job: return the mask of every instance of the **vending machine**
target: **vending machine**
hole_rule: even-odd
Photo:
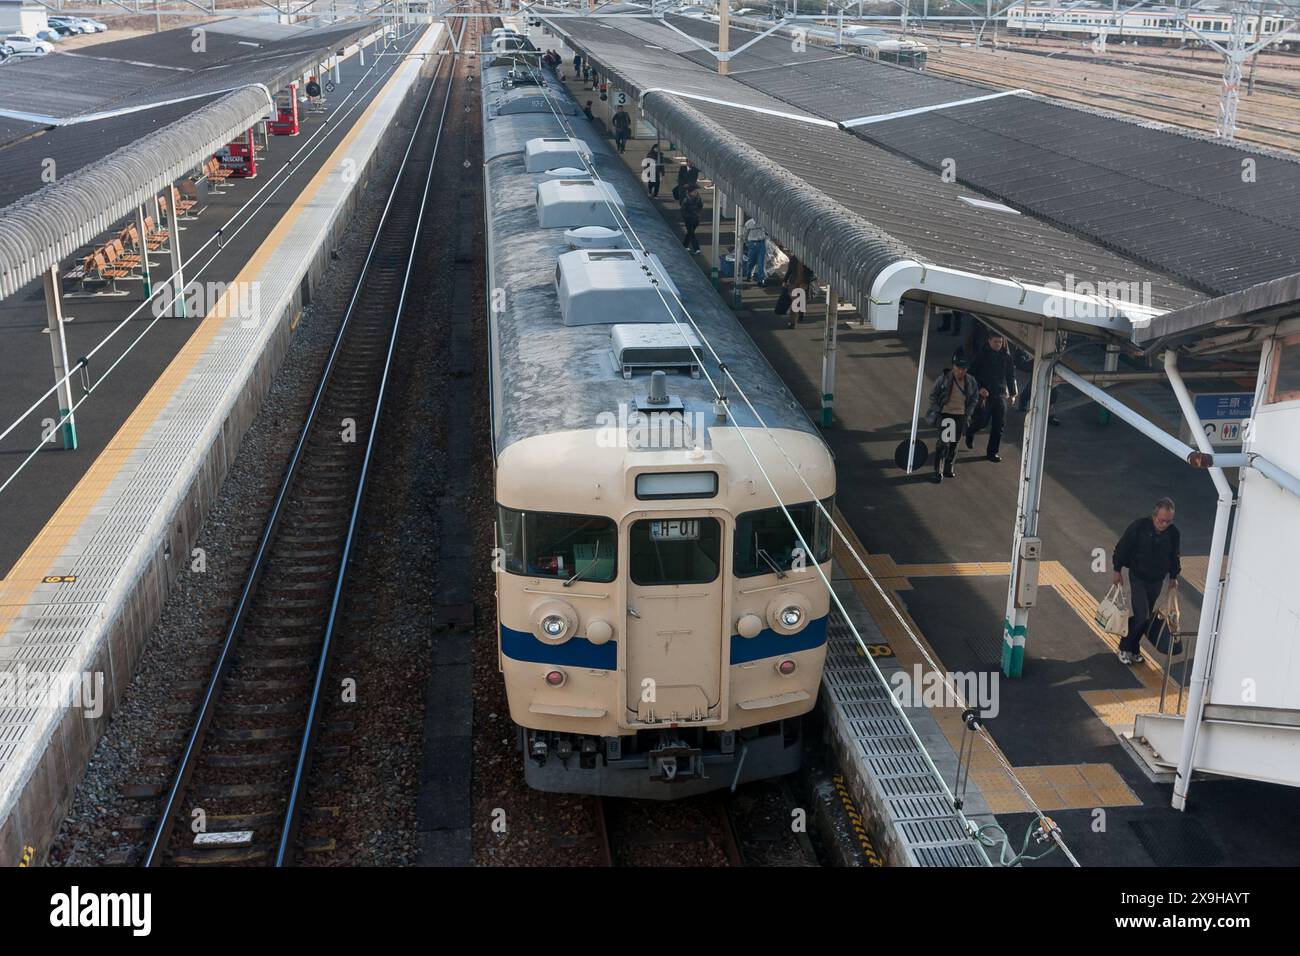
[[[298,99],[298,84],[296,80],[289,85],[287,91],[276,95],[276,118],[268,124],[269,129],[272,134],[282,136],[297,136],[299,132]]]
[[[222,148],[217,154],[223,167],[230,170],[232,178],[255,178],[257,174],[256,158],[253,135],[253,131],[250,127],[246,132],[244,136]]]

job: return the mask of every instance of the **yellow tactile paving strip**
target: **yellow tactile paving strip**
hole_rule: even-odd
[[[926,661],[889,605],[896,608],[932,660],[943,663],[895,593],[910,587],[909,578],[945,576],[1007,576],[1010,570],[1008,562],[980,562],[897,565],[888,555],[869,554],[839,511],[835,519],[888,595],[888,601],[861,572],[861,567],[841,540],[836,539],[836,559],[866,609],[893,650],[898,663],[907,670]],[[1139,800],[1111,763],[1012,768],[1015,775],[1043,811],[1085,808],[1141,805]],[[970,776],[994,814],[1021,812],[1031,809],[998,758],[1006,759],[999,749],[996,755],[984,742],[978,742],[970,762]],[[1144,689],[1092,692],[1081,695],[1104,722],[1118,721],[1124,708],[1136,709],[1149,701],[1148,713],[1158,709],[1159,672],[1148,663],[1140,668]],[[1091,619],[1097,602],[1061,563],[1049,560],[1040,568],[1040,584],[1054,587],[1097,636],[1116,651],[1118,639],[1103,633]],[[932,708],[931,714],[955,753],[959,751],[966,731],[956,707]]]
[[[122,469],[143,439],[148,436],[156,420],[235,310],[227,307],[224,300],[214,306],[103,451],[72,490],[0,584],[0,635],[20,614],[45,576],[58,571],[51,563],[65,554],[66,546],[98,504],[106,490],[121,475]],[[336,156],[344,155],[398,78],[396,72],[384,85],[311,180],[235,278],[228,285],[232,291],[260,275],[267,259],[282,243],[296,221],[338,167]]]

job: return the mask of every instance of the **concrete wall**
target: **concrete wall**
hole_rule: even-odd
[[[122,599],[107,609],[88,671],[104,674],[104,714],[89,720],[79,708],[65,711],[8,817],[0,825],[0,867],[43,861],[94,749],[139,664],[149,636],[159,620],[169,590],[189,558],[196,536],[238,451],[239,444],[267,394],[291,341],[291,328],[302,310],[304,287],[309,299],[331,262],[330,255],[345,235],[362,191],[367,187],[378,157],[390,149],[404,149],[438,60],[430,56],[421,70],[422,82],[411,85],[397,114],[399,120],[384,131],[334,216],[326,238],[304,262],[294,293],[280,311],[264,349],[240,391],[214,440],[202,451],[187,488],[170,509],[149,560],[135,574]]]

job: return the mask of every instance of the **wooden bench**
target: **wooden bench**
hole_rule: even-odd
[[[216,157],[212,157],[202,168],[202,176],[207,179],[209,193],[221,193],[220,187],[231,176],[232,170],[225,168]]]
[[[152,217],[146,216],[144,220],[145,236],[146,245],[150,251],[156,251],[165,245],[168,241],[170,237],[168,230],[156,228]]]
[[[138,254],[127,251],[121,235],[106,245],[105,251],[112,266],[127,269],[129,274],[140,268],[143,264],[142,257]]]
[[[127,295],[126,290],[118,290],[116,283],[119,278],[127,278],[130,274],[130,270],[122,266],[118,266],[110,260],[105,251],[101,249],[96,251],[93,255],[96,272],[99,277],[108,283],[108,289],[99,293],[105,295]]]
[[[85,283],[88,278],[93,278],[95,273],[94,253],[85,256],[80,262],[62,275],[63,281],[75,283],[75,292],[65,292],[65,295],[91,295],[86,289]]]
[[[202,208],[197,212],[190,212],[200,205],[196,189],[193,182],[187,179],[182,181],[180,190],[173,184],[171,191],[171,204],[174,208],[178,219],[192,219],[201,214]]]

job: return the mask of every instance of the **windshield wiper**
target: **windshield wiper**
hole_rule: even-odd
[[[564,582],[563,586],[567,588],[571,585],[595,566],[599,560],[599,540],[597,540],[593,557],[587,566],[575,572],[575,574]]]
[[[766,562],[777,575],[781,579],[785,578],[787,574],[771,557],[765,549],[759,548],[757,551],[757,555]]]

